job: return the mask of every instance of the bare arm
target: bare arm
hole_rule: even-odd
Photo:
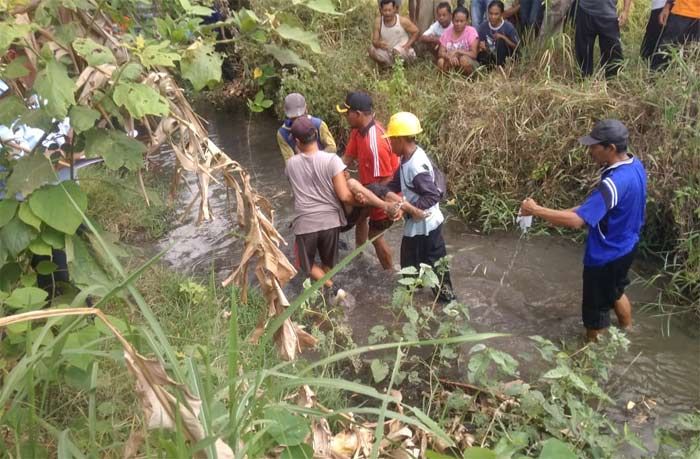
[[[380,15],[375,21],[372,38],[372,43],[375,48],[384,49],[388,49],[388,45],[383,41],[381,40],[380,31],[382,19]]]
[[[420,32],[417,26],[409,19],[404,17],[400,17],[401,24],[402,26],[410,36],[408,42],[404,46],[405,49],[409,49],[418,40],[420,36]]]
[[[544,207],[539,205],[532,198],[526,198],[521,205],[521,211],[522,215],[527,216],[532,215],[543,219],[553,225],[576,229],[580,229],[585,225],[585,221],[576,213],[572,210],[557,210]]]
[[[632,3],[632,0],[624,0],[623,10],[619,17],[619,26],[622,27],[626,24],[628,18]]]
[[[420,0],[409,0],[409,16],[412,21],[414,21],[418,18],[416,18],[416,14],[419,9]]]
[[[509,48],[514,49],[517,47],[517,44],[510,39],[509,37],[504,34],[499,33],[495,35],[497,35],[497,39],[500,39],[504,41]]]

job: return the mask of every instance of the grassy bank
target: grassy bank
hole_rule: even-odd
[[[306,95],[311,112],[325,119],[342,140],[346,130],[334,107],[348,90],[364,89],[374,95],[379,118],[385,122],[393,111],[409,110],[421,118],[426,133],[421,140],[447,173],[458,213],[469,223],[484,230],[512,227],[518,203],[528,195],[551,207],[570,207],[579,203],[595,185],[598,174],[584,149],[577,145],[576,138],[589,130],[595,120],[610,117],[620,118],[631,128],[630,150],[644,161],[649,177],[649,198],[642,247],[647,254],[660,258],[663,268],[659,275],[667,284],[666,308],[675,305],[700,313],[700,166],[700,104],[700,51],[686,52],[685,60],[677,59],[665,74],[652,75],[637,53],[648,14],[648,5],[636,4],[628,26],[622,31],[627,60],[620,76],[607,82],[599,76],[584,80],[578,78],[572,48],[572,34],[559,35],[524,49],[520,60],[504,69],[466,79],[457,75],[441,75],[427,59],[407,67],[380,72],[365,56],[376,3],[369,1],[359,4],[342,0],[341,10],[353,9],[340,18],[303,18],[319,28],[325,55],[312,54],[300,48],[299,52],[314,65],[316,72],[283,72],[277,97],[279,110],[284,94],[296,90]],[[252,3],[260,14],[280,4],[275,0],[262,0]],[[251,69],[257,64],[252,53],[248,61]]]

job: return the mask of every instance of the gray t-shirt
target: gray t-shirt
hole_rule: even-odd
[[[579,0],[579,4],[580,8],[590,15],[599,17],[612,18],[617,18],[617,0]]]
[[[311,154],[298,153],[286,162],[285,173],[291,185],[294,197],[294,210],[293,231],[295,235],[305,234],[333,228],[345,225],[346,221],[344,210],[335,192],[333,184],[333,178],[347,167],[338,155],[321,151]]]

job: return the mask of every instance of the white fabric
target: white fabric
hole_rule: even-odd
[[[441,37],[446,28],[442,27],[442,25],[437,21],[436,21],[422,34],[425,36],[434,36]]]
[[[651,8],[652,10],[659,9],[664,7],[666,3],[666,0],[652,0],[651,4],[652,4]]]
[[[409,36],[401,24],[399,14],[396,15],[396,22],[393,26],[389,27],[384,24],[383,18],[380,18],[380,36],[381,40],[388,44],[390,48],[398,48],[404,46],[409,40]]]

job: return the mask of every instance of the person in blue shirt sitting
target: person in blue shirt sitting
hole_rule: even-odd
[[[603,120],[596,123],[590,134],[579,139],[580,143],[587,146],[594,162],[603,168],[601,179],[597,187],[580,206],[567,210],[556,210],[540,206],[531,198],[524,199],[521,206],[521,215],[539,217],[554,225],[578,229],[587,224],[588,233],[584,258],[582,311],[583,321],[589,341],[596,341],[599,334],[610,326],[610,309],[614,309],[621,328],[628,328],[632,322],[631,304],[624,291],[629,282],[627,275],[635,255],[644,218],[646,199],[646,173],[641,161],[628,152],[628,130],[620,120]]]

